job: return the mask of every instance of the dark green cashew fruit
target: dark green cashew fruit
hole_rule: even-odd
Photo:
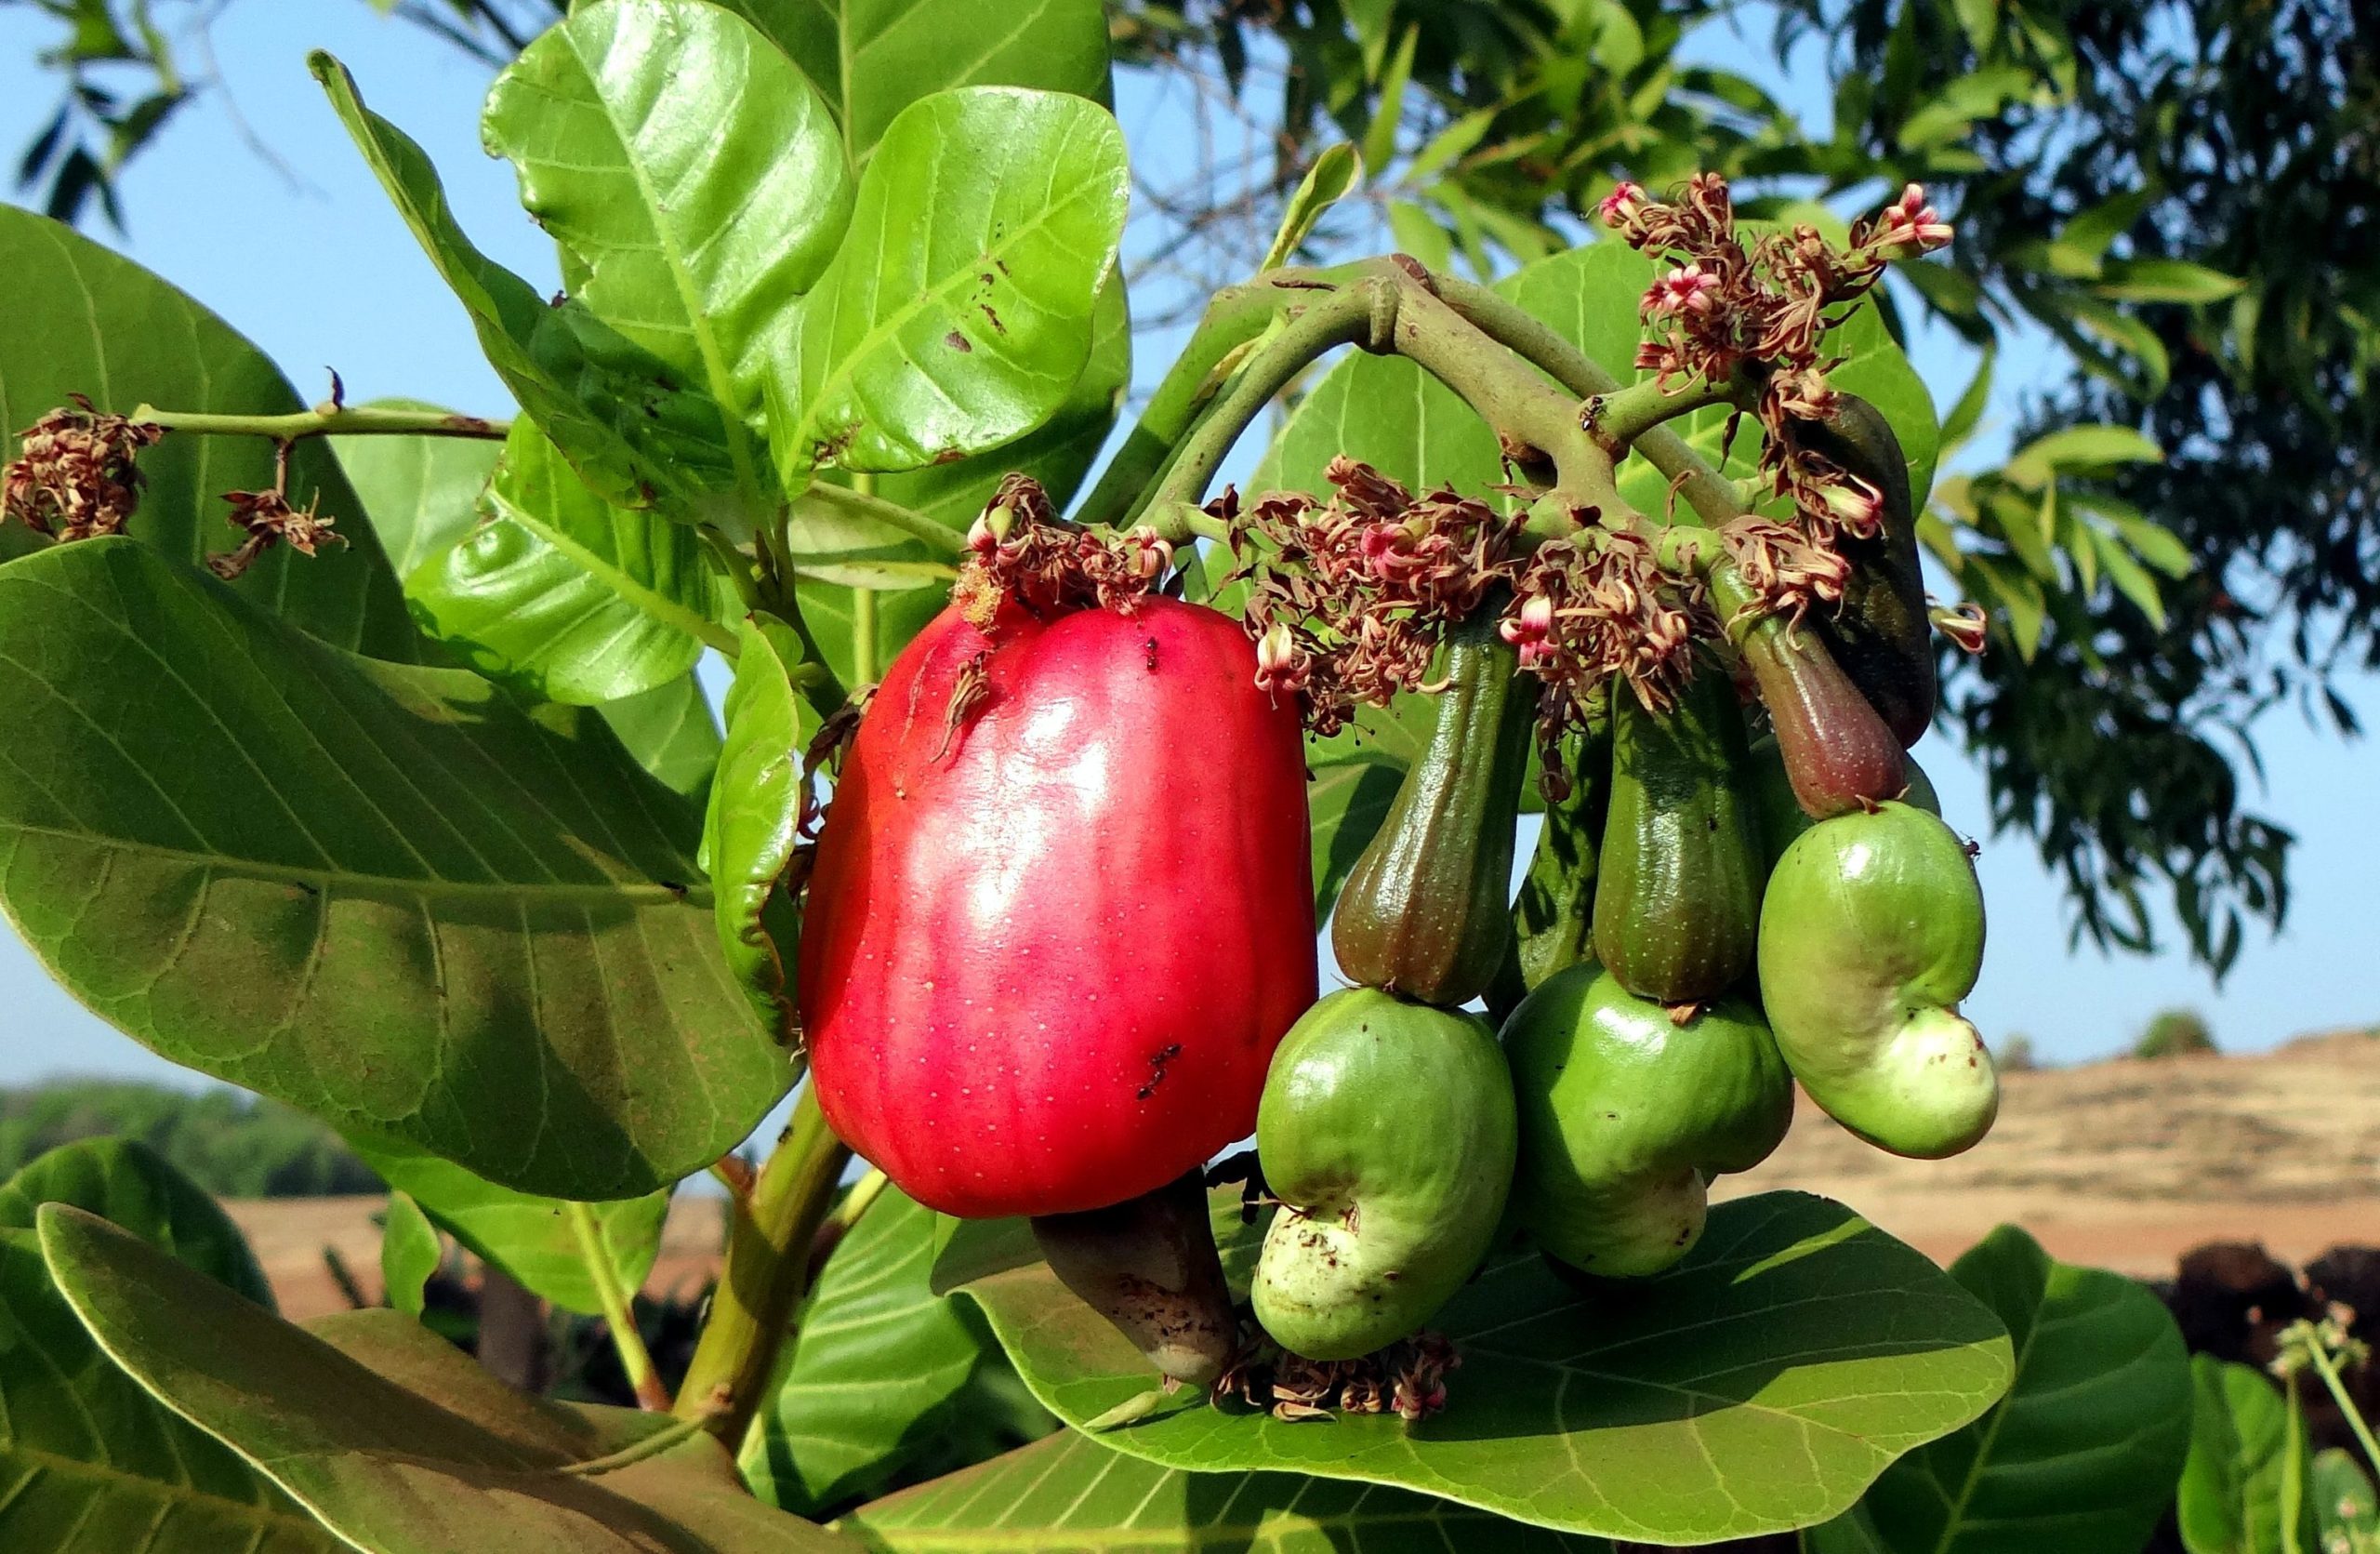
[[[1166,1187],[1104,1209],[1031,1217],[1030,1224],[1047,1263],[1066,1286],[1128,1336],[1163,1375],[1195,1386],[1209,1386],[1223,1374],[1236,1349],[1237,1324],[1214,1240],[1202,1172],[1194,1169]]]
[[[1381,829],[1349,872],[1330,923],[1334,955],[1349,980],[1443,1007],[1458,1007],[1486,991],[1506,952],[1513,929],[1508,910],[1518,807],[1528,772],[1535,682],[1519,677],[1516,651],[1497,635],[1497,604],[1491,600],[1450,633],[1433,736],[1408,771]]]
[[[1559,754],[1569,790],[1559,799],[1545,803],[1539,840],[1511,910],[1512,939],[1486,998],[1492,1020],[1500,1024],[1527,994],[1559,971],[1593,957],[1592,924],[1600,843],[1610,792],[1610,740],[1606,724],[1588,734],[1566,737]]]
[[[1880,500],[1879,527],[1871,538],[1844,535],[1837,548],[1852,570],[1837,607],[1814,615],[1814,626],[1837,662],[1904,747],[1914,745],[1931,724],[1937,697],[1937,671],[1920,558],[1916,511],[1906,456],[1888,421],[1873,405],[1857,395],[1837,391],[1831,413],[1824,419],[1799,423],[1797,432],[1802,443],[1876,490]]]
[[[1610,1277],[1643,1277],[1669,1268],[1691,1249],[1705,1226],[1707,1181],[1716,1175],[1749,1170],[1770,1155],[1789,1131],[1794,1105],[1792,1076],[1756,1007],[1741,997],[1720,998],[1679,1026],[1667,1006],[1631,995],[1612,976],[1591,963],[1564,970],[1530,994],[1501,1029],[1517,1092],[1521,1146],[1511,1215],[1550,1256],[1582,1271]]]
[[[1796,838],[1818,823],[1800,806],[1773,734],[1764,734],[1752,741],[1750,749],[1754,796],[1765,851],[1765,864],[1770,869]],[[1900,801],[1937,816],[1941,813],[1938,796],[1929,777],[1913,757],[1903,757],[1907,785]]]
[[[1357,1358],[1407,1336],[1428,1321],[1473,1274],[1492,1241],[1511,1186],[1516,1148],[1513,1078],[1493,1033],[1476,1016],[1405,1002],[1375,990],[1357,988],[1329,994],[1290,1029],[1275,1055],[1260,1107],[1256,1138],[1267,1187],[1282,1203],[1266,1234],[1250,1292],[1257,1322],[1287,1350],[1320,1361]]]
[[[1652,712],[1623,686],[1614,693],[1611,796],[1603,833],[1593,914],[1594,958],[1632,992],[1664,1003],[1686,1003],[1717,996],[1751,970],[1754,954],[1765,861],[1742,717],[1732,684],[1721,670],[1706,663],[1666,712]]]
[[[1909,804],[1888,801],[1872,812],[1847,815],[1816,824],[1789,846],[1770,875],[1762,913],[1758,964],[1763,1003],[1780,1052],[1812,1099],[1851,1132],[1893,1153],[1926,1160],[1954,1155],[1981,1140],[1996,1116],[2000,1086],[1980,1034],[1956,1010],[1979,974],[1985,932],[1984,903],[1965,844],[1943,821]]]

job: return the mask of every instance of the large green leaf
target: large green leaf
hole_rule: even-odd
[[[742,1454],[744,1473],[760,1497],[802,1516],[873,1494],[932,1446],[942,1423],[985,1357],[986,1343],[960,1303],[933,1292],[930,1278],[935,1252],[935,1215],[889,1187],[834,1252],[795,1331],[778,1381]]]
[[[1606,1542],[1513,1522],[1455,1503],[1376,1485],[1325,1481],[1285,1473],[1212,1474],[1170,1470],[1113,1450],[1071,1429],[976,1467],[866,1505],[840,1523],[849,1535],[887,1554],[947,1554],[1030,1548],[1037,1554],[1188,1554],[1261,1548],[1271,1554],[1447,1554],[1453,1550],[1492,1550],[1496,1554],[1609,1554]]]
[[[51,1281],[33,1229],[0,1229],[0,1547],[33,1554],[329,1554],[345,1547],[262,1474],[150,1397],[100,1352]],[[245,1304],[218,1290],[219,1299]]]
[[[390,1311],[350,1312],[300,1330],[241,1301],[125,1233],[71,1209],[48,1208],[41,1215],[40,1244],[57,1285],[105,1352],[142,1386],[261,1469],[347,1541],[374,1554],[451,1554],[457,1549],[503,1549],[509,1554],[605,1554],[616,1550],[771,1554],[841,1548],[842,1541],[745,1495],[723,1450],[704,1432],[603,1471],[571,1473],[570,1468],[616,1454],[670,1428],[666,1416],[552,1404],[511,1391],[409,1318]]]
[[[328,440],[401,580],[415,572],[427,558],[462,538],[477,523],[479,499],[496,468],[503,445],[496,441],[472,438],[380,436],[340,436]],[[441,408],[420,401],[391,399],[372,402],[372,407],[425,410]]]
[[[1105,102],[1109,100],[1108,29],[1101,0],[1019,0],[993,5],[982,0],[722,0],[779,43],[825,95],[843,128],[853,166],[865,165],[899,113],[918,99],[944,89],[976,85],[1017,86],[1066,92]]]
[[[691,671],[706,644],[732,648],[734,636],[718,623],[722,578],[697,532],[645,511],[609,504],[588,488],[539,430],[525,418],[515,422],[484,502],[487,521],[407,575],[406,587],[429,631],[461,648],[475,667],[540,697],[581,706],[607,702],[659,688]]]
[[[674,791],[703,801],[719,757],[721,737],[717,719],[696,674],[690,673],[670,684],[596,709],[629,753],[644,768]]]
[[[2003,1226],[1956,1262],[1951,1275],[1995,1311],[2016,1342],[2016,1373],[2009,1395],[1978,1420],[1903,1457],[1888,1468],[1862,1503],[1884,1547],[1915,1554],[2137,1554],[2173,1498],[2190,1436],[2191,1387],[2188,1355],[2174,1320],[2147,1286],[2109,1272],[2055,1262],[2022,1229]],[[1809,1537],[1815,1554],[1856,1554],[1862,1545],[1820,1529]]]
[[[806,698],[796,692],[790,677],[801,652],[791,632],[747,619],[743,627],[734,679],[725,699],[726,733],[706,817],[706,845],[718,934],[723,956],[763,1023],[789,1040],[798,1025],[789,953],[798,933],[795,904],[783,884],[797,843],[804,789],[804,757],[816,722]]]
[[[580,7],[533,43],[494,85],[483,117],[485,144],[517,166],[523,205],[576,261],[574,294],[591,312],[717,404],[727,457],[753,494],[766,490],[767,460],[746,423],[758,407],[764,351],[779,318],[820,276],[840,239],[852,199],[840,137],[817,92],[780,49],[733,12],[695,0],[605,0]]]
[[[2199,1354],[2191,1361],[2194,1390],[2189,1447],[2176,1498],[2178,1528],[2188,1554],[2301,1554],[2311,1548],[2315,1527],[2312,1487],[2302,1428],[2270,1379],[2254,1368]],[[2294,1484],[2288,1444],[2293,1429],[2300,1436]],[[2282,1507],[2293,1497],[2301,1513],[2289,1526]]]
[[[1078,97],[1003,87],[968,87],[919,100],[894,120],[863,178],[849,231],[828,271],[803,301],[766,384],[771,441],[787,489],[798,489],[820,465],[875,472],[915,469],[995,448],[1044,424],[1063,406],[1090,359],[1095,298],[1114,265],[1128,198],[1129,170],[1121,133],[1107,111]]]
[[[211,1197],[143,1142],[135,1139],[95,1137],[51,1149],[0,1185],[0,1229],[32,1230],[39,1204],[62,1202],[96,1214],[148,1240],[191,1266],[270,1310],[275,1306],[271,1291],[245,1237]]]
[[[1434,1320],[1462,1355],[1445,1413],[1416,1427],[1386,1415],[1299,1423],[1192,1401],[1101,1438],[1105,1445],[1173,1468],[1211,1471],[1283,1470],[1421,1491],[1546,1527],[1638,1541],[1693,1543],[1784,1531],[1840,1515],[1895,1456],[1975,1419],[2008,1387],[2011,1346],[1994,1317],[1922,1255],[1831,1202],[1802,1193],[1774,1193],[1714,1207],[1702,1241],[1684,1263],[1653,1280],[1579,1288],[1530,1255],[1498,1257]],[[1147,1391],[1154,1375],[1130,1343],[1055,1282],[1017,1221],[960,1223],[937,1263],[937,1282],[976,1299],[1037,1397],[1077,1427]],[[1216,1229],[1236,1289],[1243,1289],[1262,1229],[1240,1225],[1236,1194],[1216,1196]]]
[[[127,415],[144,401],[168,411],[281,415],[305,407],[277,366],[216,316],[159,277],[44,217],[0,206],[0,273],[9,277],[8,324],[0,333],[0,460],[18,456],[18,432],[78,392],[101,411]],[[265,554],[235,585],[243,594],[326,642],[379,657],[416,662],[422,650],[380,543],[337,462],[320,442],[305,442],[292,451],[289,494],[301,506],[317,499],[347,541],[309,559],[283,548]],[[273,447],[262,438],[171,435],[139,458],[147,485],[128,532],[173,557],[194,564],[233,548],[243,534],[228,525],[222,492],[270,488],[273,480]],[[39,543],[11,525],[6,554]]]
[[[409,1197],[429,1218],[471,1252],[497,1267],[541,1298],[566,1309],[591,1315],[603,1311],[594,1274],[587,1265],[571,1211],[582,1208],[619,1289],[641,1289],[657,1255],[669,1200],[667,1189],[634,1199],[582,1205],[511,1191],[400,1139],[356,1132],[347,1141],[393,1189]]]
[[[573,299],[548,299],[473,246],[456,222],[433,165],[416,142],[365,106],[350,74],[336,59],[318,50],[309,63],[346,128],[443,280],[466,309],[489,363],[525,410],[599,494],[628,506],[663,505],[673,516],[710,519],[734,530],[754,521],[718,405]]]
[[[531,714],[469,673],[381,665],[325,647],[247,605],[212,579],[129,540],[99,538],[0,566],[0,693],[11,709],[7,782],[0,787],[0,903],[54,975],[94,1010],[164,1056],[308,1109],[340,1126],[394,1133],[510,1187],[592,1200],[647,1193],[707,1164],[735,1145],[789,1083],[791,1064],[751,1016],[716,950],[708,896],[694,862],[695,809],[635,769],[596,715],[549,706]]]

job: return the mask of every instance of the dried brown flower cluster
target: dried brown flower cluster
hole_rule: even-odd
[[[1500,516],[1483,503],[1443,490],[1417,498],[1397,482],[1342,455],[1326,472],[1336,496],[1326,503],[1302,492],[1268,493],[1243,513],[1231,491],[1209,510],[1228,523],[1235,569],[1226,580],[1250,585],[1242,614],[1258,644],[1259,684],[1273,695],[1302,697],[1308,726],[1325,736],[1345,725],[1359,704],[1384,705],[1395,692],[1422,689],[1444,628],[1479,609],[1496,585],[1510,579],[1521,519]]]
[[[1341,1413],[1377,1414],[1394,1411],[1411,1424],[1446,1406],[1446,1375],[1461,1363],[1454,1347],[1444,1335],[1425,1330],[1369,1355],[1350,1361],[1316,1361],[1278,1349],[1251,1322],[1243,1323],[1241,1355],[1214,1385],[1213,1398],[1238,1401],[1290,1422],[1329,1419]]]
[[[227,521],[247,536],[231,552],[208,556],[206,564],[218,577],[229,581],[241,576],[266,551],[282,542],[311,558],[324,543],[346,544],[345,537],[333,531],[333,519],[318,512],[319,493],[302,509],[294,507],[280,489],[258,491],[233,491],[223,494],[231,510]]]
[[[0,471],[0,519],[17,519],[39,533],[70,541],[121,532],[137,505],[142,478],[136,462],[139,452],[163,437],[159,427],[96,412],[86,397],[73,395],[73,407],[55,409],[20,432],[21,455]]]
[[[1786,587],[1771,603],[1798,614],[1813,598],[1832,598],[1821,585],[1829,571],[1819,556],[1787,554],[1793,550],[1831,552],[1839,535],[1872,538],[1882,519],[1881,493],[1804,445],[1799,428],[1832,414],[1836,401],[1822,354],[1825,336],[1878,281],[1892,259],[1925,253],[1949,243],[1953,233],[1913,183],[1884,211],[1853,225],[1849,248],[1838,251],[1806,223],[1746,241],[1739,235],[1726,180],[1707,172],[1687,181],[1673,203],[1654,200],[1638,185],[1624,182],[1598,206],[1600,217],[1635,247],[1665,265],[1641,304],[1649,331],[1636,362],[1666,382],[1674,376],[1701,377],[1716,383],[1749,376],[1765,433],[1760,467],[1774,495],[1791,501],[1799,546],[1772,532],[1743,542],[1754,552],[1765,551],[1773,573]]]
[[[1562,733],[1591,722],[1599,688],[1615,678],[1624,679],[1647,709],[1667,709],[1694,671],[1692,639],[1715,631],[1699,578],[1663,571],[1652,542],[1634,531],[1593,529],[1538,547],[1515,584],[1515,603],[1500,628],[1503,639],[1518,647],[1522,667],[1543,680],[1548,693],[1540,697],[1540,737],[1548,751]]]
[[[969,555],[951,596],[979,629],[988,630],[1002,600],[1012,600],[1037,615],[1095,606],[1129,614],[1163,583],[1173,564],[1173,546],[1145,525],[1124,533],[1078,526],[1059,519],[1041,486],[1026,475],[1010,474],[968,534]]]

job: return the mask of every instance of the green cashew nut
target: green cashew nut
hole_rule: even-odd
[[[1705,1225],[1708,1178],[1757,1166],[1782,1142],[1793,1116],[1792,1080],[1759,1012],[1746,999],[1723,997],[1678,1026],[1665,1005],[1632,995],[1610,974],[1587,962],[1558,974],[1531,993],[1508,1020],[1502,1033],[1518,1094],[1521,1149],[1514,1189],[1514,1218],[1550,1255],[1584,1271],[1609,1276],[1645,1276],[1662,1271],[1689,1252]]]
[[[1284,1203],[1266,1233],[1250,1294],[1257,1321],[1283,1348],[1312,1360],[1352,1360],[1408,1335],[1431,1318],[1474,1271],[1493,1238],[1510,1188],[1516,1148],[1513,1082],[1503,1055],[1486,1024],[1472,1016],[1404,1002],[1376,990],[1355,988],[1328,995],[1294,1025],[1275,1054],[1260,1106],[1256,1137],[1267,1187]]]
[[[1965,845],[1942,821],[1911,805],[1896,802],[1818,823],[1792,843],[1771,874],[1763,904],[1758,959],[1763,1002],[1781,1053],[1812,1099],[1849,1130],[1889,1152],[1927,1160],[1954,1155],[1980,1140],[1996,1116],[2000,1086],[1979,1033],[1956,1010],[1979,974],[1985,929],[1983,900]]]

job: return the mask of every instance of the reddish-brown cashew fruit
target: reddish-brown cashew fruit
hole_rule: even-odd
[[[921,1203],[960,1216],[1070,1214],[1118,1203],[1172,1181],[1251,1129],[1273,1047],[1317,993],[1302,746],[1297,709],[1255,688],[1255,652],[1236,622],[1203,607],[1155,597],[1129,615],[1094,608],[1041,618],[1004,604],[988,633],[947,609],[895,660],[868,708],[844,762],[815,859],[799,961],[799,1002],[821,1104],[839,1136]]]

